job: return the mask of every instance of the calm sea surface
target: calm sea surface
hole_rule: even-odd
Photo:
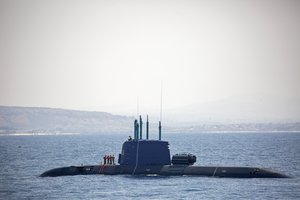
[[[88,135],[48,136],[6,136],[0,137],[0,199],[300,199],[300,133],[204,133],[200,134],[186,134],[164,135],[163,139],[169,141],[171,154],[186,152],[197,155],[197,165],[239,166],[250,166],[270,168],[294,177],[290,179],[242,179],[198,177],[163,177],[159,176],[155,177],[120,175],[109,176],[100,175],[53,177],[41,178],[37,176],[48,169],[59,167],[86,164],[98,164],[104,154],[113,154],[117,156],[120,152],[122,143],[126,140],[126,135],[104,135],[100,136]]]

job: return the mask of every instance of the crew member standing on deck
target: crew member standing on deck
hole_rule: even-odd
[[[115,158],[113,154],[112,156],[112,163],[114,166],[115,162]]]
[[[106,163],[106,155],[103,157],[104,161],[104,166]]]
[[[112,164],[112,157],[113,156],[109,155],[109,164]]]

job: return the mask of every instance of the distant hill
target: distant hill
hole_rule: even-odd
[[[133,118],[131,117],[110,114],[105,112],[97,112],[79,111],[53,108],[31,107],[18,107],[0,106],[0,133],[19,133],[23,132],[28,133],[78,133],[82,134],[87,133],[113,133],[117,132],[122,133],[131,133],[132,125]]]
[[[0,134],[28,133],[37,134],[57,134],[66,133],[91,134],[114,133],[122,133],[132,135],[133,130],[133,117],[114,115],[104,112],[100,112],[80,111],[63,109],[34,107],[18,107],[0,106]],[[221,124],[217,123],[188,125],[178,124],[174,123],[164,124],[163,129],[163,133],[190,133],[213,132],[243,132],[252,131],[256,132],[285,131],[300,131],[300,123],[241,123]],[[150,123],[150,133],[158,134],[158,123]]]

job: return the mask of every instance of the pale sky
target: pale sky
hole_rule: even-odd
[[[184,0],[133,1],[65,0],[0,0],[0,105],[11,106],[37,106],[110,112],[115,114],[136,115],[137,96],[139,96],[139,113],[159,116],[160,100],[160,85],[163,80],[163,117],[170,121],[241,121],[300,121],[300,1],[294,0]]]

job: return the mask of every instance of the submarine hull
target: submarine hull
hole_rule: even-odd
[[[86,166],[72,166],[52,169],[43,173],[39,176],[44,177],[69,176],[76,175],[102,174],[107,175],[119,175],[123,174],[138,175],[153,175],[151,174],[166,176],[185,176],[183,175],[192,176],[220,177],[229,178],[288,178],[290,177],[267,169],[252,167],[229,167],[207,166],[176,165],[148,166],[141,166],[137,167],[133,166],[109,165],[88,165]]]

